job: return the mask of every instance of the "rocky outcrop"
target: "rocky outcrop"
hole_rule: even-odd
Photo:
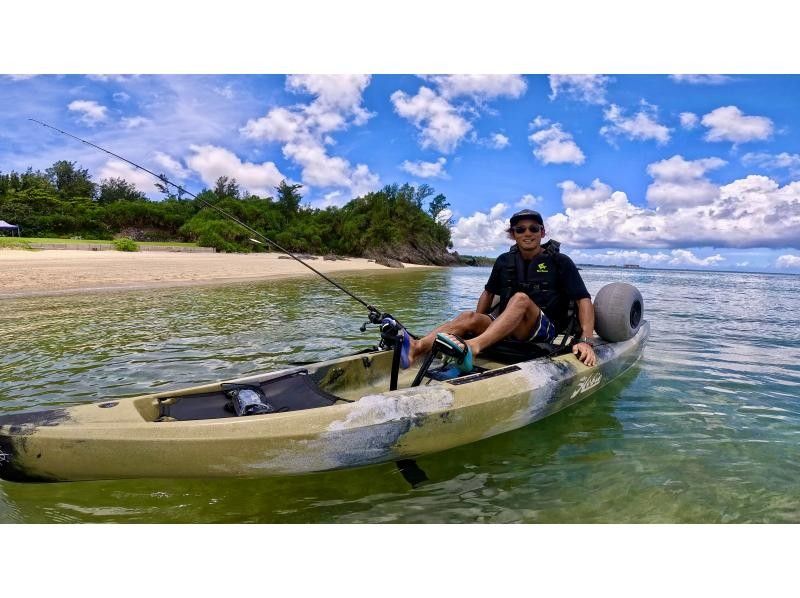
[[[391,258],[379,257],[374,260],[377,264],[392,268],[404,268],[403,263],[397,260]]]
[[[394,245],[372,248],[365,251],[364,256],[369,259],[374,259],[379,263],[379,259],[385,258],[399,261],[400,262],[424,265],[450,266],[457,265],[457,258],[440,246],[419,244],[412,242]]]
[[[306,261],[319,259],[315,256],[313,256],[309,254],[293,254],[295,257]],[[282,255],[277,258],[280,259],[295,259],[287,255]]]

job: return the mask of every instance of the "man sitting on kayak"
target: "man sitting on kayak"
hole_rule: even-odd
[[[590,296],[575,265],[569,257],[558,252],[558,243],[552,240],[542,246],[541,241],[545,233],[542,216],[537,212],[525,209],[511,216],[508,234],[517,244],[508,252],[500,255],[496,260],[489,279],[474,311],[462,312],[455,319],[440,326],[424,337],[416,340],[404,334],[401,361],[403,367],[408,367],[419,357],[431,351],[436,340],[450,347],[458,357],[460,370],[471,371],[473,358],[486,348],[503,339],[510,337],[520,341],[551,342],[567,325],[569,300],[575,300],[582,333],[572,351],[586,366],[595,366],[596,359],[591,340],[594,328],[594,311]],[[496,295],[500,298],[497,313],[493,313],[492,304]],[[460,337],[467,334],[476,335],[465,341]]]

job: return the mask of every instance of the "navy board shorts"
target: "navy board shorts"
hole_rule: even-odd
[[[551,342],[558,335],[555,327],[543,311],[540,310],[540,315],[532,329],[527,342]],[[495,314],[489,314],[489,317],[493,320],[497,319],[496,318]]]

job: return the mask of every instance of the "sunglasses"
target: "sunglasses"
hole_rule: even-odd
[[[533,233],[537,233],[541,231],[545,227],[538,225],[531,225],[525,226],[520,225],[512,227],[516,234],[522,234],[528,230]]]

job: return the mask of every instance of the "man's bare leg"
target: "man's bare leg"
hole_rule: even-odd
[[[441,325],[425,336],[417,340],[412,339],[410,347],[409,358],[411,363],[421,356],[431,351],[434,342],[436,338],[437,333],[442,332],[461,336],[468,334],[480,335],[494,322],[488,315],[479,313],[472,311],[460,313],[456,318]]]
[[[533,327],[536,323],[540,312],[538,307],[525,293],[517,293],[512,297],[503,313],[494,321],[487,315],[474,312],[462,312],[457,318],[440,326],[424,337],[418,340],[412,339],[409,356],[411,362],[431,350],[434,341],[438,332],[462,336],[468,333],[478,335],[466,341],[475,356],[483,349],[509,336],[522,340],[527,340]]]
[[[525,293],[517,293],[511,299],[506,308],[492,323],[484,332],[473,338],[466,341],[474,356],[480,353],[484,349],[505,338],[511,336],[519,340],[527,340],[530,336],[533,327],[539,318],[540,309]]]

